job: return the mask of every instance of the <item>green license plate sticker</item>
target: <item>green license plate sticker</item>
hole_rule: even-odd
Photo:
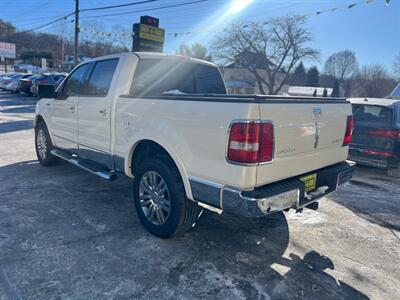
[[[316,189],[316,186],[317,174],[312,174],[299,178],[304,182],[305,186],[305,191],[308,192]]]

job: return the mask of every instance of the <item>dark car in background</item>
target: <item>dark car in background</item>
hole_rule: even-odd
[[[21,78],[18,83],[17,92],[21,93],[25,93],[29,95],[33,95],[32,94],[30,90],[32,83],[32,81],[39,76],[37,73],[26,78]]]
[[[38,94],[38,86],[41,85],[54,85],[55,87],[59,85],[66,76],[65,74],[60,74],[56,73],[58,74],[41,74],[40,77],[35,78],[32,82],[30,89],[31,94],[35,95],[36,97]]]
[[[352,106],[354,121],[353,137],[349,149],[349,158],[355,161],[359,164],[364,165],[387,169],[389,176],[400,177],[400,100],[387,99],[381,98],[350,98]]]

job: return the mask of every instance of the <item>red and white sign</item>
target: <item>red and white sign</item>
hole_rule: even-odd
[[[0,42],[0,57],[11,58],[16,58],[16,49],[15,44],[12,43],[8,43]]]

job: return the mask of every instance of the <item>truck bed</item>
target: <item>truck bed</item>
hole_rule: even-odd
[[[253,95],[233,95],[195,94],[187,95],[165,94],[158,96],[143,98],[134,98],[128,94],[120,96],[117,109],[125,119],[134,118],[130,124],[140,121],[139,127],[142,128],[143,124],[153,124],[169,139],[164,143],[172,144],[171,148],[178,147],[177,154],[189,176],[228,186],[232,186],[247,190],[286,178],[302,174],[347,160],[347,147],[342,147],[347,115],[351,115],[351,108],[344,98],[317,98]],[[237,166],[226,161],[227,136],[231,122],[238,119],[255,120],[268,120],[273,122],[275,133],[275,154],[272,162],[255,166]],[[322,109],[322,114],[317,119],[313,118],[313,109]],[[315,149],[316,126],[318,129],[318,144]],[[150,132],[145,129],[136,128],[137,131]],[[117,146],[122,144],[117,141]]]

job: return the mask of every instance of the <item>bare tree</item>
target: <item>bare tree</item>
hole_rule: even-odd
[[[132,33],[126,28],[120,25],[114,25],[112,28],[110,40],[112,44],[118,47],[124,48],[126,50],[124,51],[129,51],[130,47],[131,47],[132,39],[131,37]]]
[[[310,59],[316,59],[319,55],[318,50],[308,47],[307,44],[312,40],[312,36],[309,30],[305,27],[306,23],[306,18],[297,16],[289,16],[278,18],[272,18],[265,22],[245,24],[240,22],[232,24],[232,27],[226,30],[225,33],[218,37],[215,44],[214,51],[216,57],[223,60],[227,63],[236,63],[248,69],[254,76],[259,87],[260,92],[264,94],[277,94],[280,90],[294,68],[301,60]]]
[[[191,57],[204,60],[211,61],[212,61],[212,56],[208,54],[208,52],[207,48],[203,45],[199,43],[192,44],[194,45],[189,46],[185,44],[181,44],[177,53]]]
[[[348,83],[351,87],[351,91],[349,91],[350,96],[369,97],[376,97],[378,98],[385,97],[392,91],[396,84],[396,81],[390,77],[387,71],[384,66],[377,64],[367,65],[362,67],[360,72],[351,80],[348,81]]]
[[[393,65],[393,70],[394,74],[399,81],[400,81],[400,52],[395,58]]]
[[[325,74],[333,76],[341,82],[345,79],[347,79],[356,74],[358,70],[358,64],[355,53],[349,50],[346,50],[335,53],[329,57],[325,63],[324,70]]]

